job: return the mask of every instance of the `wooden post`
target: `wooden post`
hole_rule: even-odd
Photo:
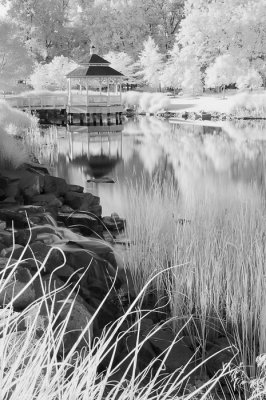
[[[122,103],[122,83],[120,80],[120,106]]]
[[[88,110],[88,79],[86,79],[86,110],[87,108],[86,113]]]
[[[110,81],[109,80],[109,76],[107,79],[107,89],[108,93],[107,104],[109,107],[110,103],[110,89],[109,85]]]
[[[71,78],[68,78],[68,105],[71,106],[71,99],[72,101],[71,96]]]

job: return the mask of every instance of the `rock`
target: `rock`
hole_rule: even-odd
[[[44,193],[54,193],[57,195],[64,195],[67,193],[68,189],[68,185],[64,179],[56,177],[49,175],[45,175],[44,178]]]
[[[40,242],[36,242],[31,244],[31,249],[36,259],[41,263],[45,261],[45,267],[43,271],[45,273],[51,273],[57,268],[64,265],[64,259],[63,255],[61,251],[51,246],[48,246]],[[46,261],[45,260],[47,256],[49,252],[50,252],[49,256]],[[35,270],[34,266],[33,267]]]
[[[61,213],[65,213],[70,214],[74,212],[73,208],[71,208],[71,207],[67,205],[63,205],[60,210]]]
[[[75,210],[88,211],[92,208],[96,206],[99,206],[100,202],[100,198],[90,193],[67,192],[65,196],[65,204],[71,207]]]
[[[15,243],[26,247],[27,243],[31,243],[36,240],[37,235],[36,234],[33,230],[25,229],[23,230],[21,229],[15,232]]]
[[[54,193],[45,193],[47,194],[43,194],[35,196],[32,199],[32,203],[36,205],[43,206],[50,206],[61,207],[62,205],[62,203]]]
[[[23,168],[24,168],[32,172],[37,172],[43,174],[43,175],[48,174],[49,174],[49,170],[48,170],[47,166],[46,166],[42,164],[32,162],[28,162],[23,164]]]
[[[24,246],[17,244],[14,245],[9,247],[2,250],[1,255],[3,257],[4,257],[8,258],[12,256],[12,258],[18,260],[22,254],[23,252],[23,259],[32,257],[32,254],[28,248],[24,248]]]
[[[115,183],[116,181],[114,179],[107,176],[106,177],[96,178],[92,178],[88,180],[87,181],[87,182],[100,183]]]
[[[223,338],[216,339],[215,342],[206,353],[206,366],[208,374],[212,377],[219,371],[223,368],[224,365],[228,363],[233,359],[235,355],[233,349],[230,345],[226,337],[221,337]]]
[[[86,236],[88,236],[92,233],[97,232],[97,230],[99,223],[97,219],[93,217],[89,214],[84,212],[72,212],[71,214],[67,213],[59,212],[58,215],[58,221],[62,222],[67,226],[71,228],[72,227],[78,228],[80,233]]]
[[[25,198],[26,199],[30,199],[35,196],[40,194],[43,190],[44,184],[44,177],[41,175],[33,173],[27,173],[26,171],[26,174],[24,178],[20,180],[20,186],[22,194]]]
[[[107,216],[103,217],[102,220],[104,228],[109,230],[112,231],[120,231],[124,229],[125,227],[125,220],[120,218],[116,215],[118,214],[112,214],[111,217]]]
[[[0,242],[4,244],[6,246],[4,247],[8,247],[12,246],[13,242],[13,234],[12,232],[3,230],[4,231],[0,231]]]
[[[23,310],[28,306],[35,301],[35,292],[34,288],[32,284],[25,289],[26,286],[30,281],[33,278],[28,269],[19,266],[16,270],[13,277],[8,281],[4,280],[5,285],[1,285],[0,300],[0,305],[3,306],[10,303],[15,296],[19,295],[17,299],[13,301],[13,307],[18,310]]]
[[[64,348],[61,346],[61,352],[68,352],[73,346],[77,346],[75,350],[81,350],[82,347],[87,347],[93,337],[93,326],[91,322],[83,338],[80,338],[81,332],[92,318],[92,314],[88,310],[85,303],[81,297],[75,293],[71,293],[71,288],[63,288],[64,284],[59,278],[50,275],[42,278],[42,282],[45,288],[45,293],[48,294],[55,289],[61,289],[55,293],[55,299],[53,307],[53,312],[55,315],[56,326],[65,321],[67,316],[71,309],[70,317],[67,323],[64,338]]]
[[[68,184],[67,187],[67,191],[74,192],[83,193],[84,189],[84,187],[78,185],[74,185]]]
[[[1,187],[0,192],[0,201],[3,201],[7,196],[6,197],[6,193]]]
[[[202,120],[211,120],[212,119],[212,115],[209,113],[204,113],[203,111],[202,116]]]

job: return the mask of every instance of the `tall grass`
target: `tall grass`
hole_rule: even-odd
[[[136,106],[140,112],[154,113],[166,109],[171,103],[169,98],[165,94],[159,93],[154,93],[129,91],[122,94],[122,103],[130,107]]]
[[[228,188],[225,192],[223,186],[213,191],[198,187],[184,197],[172,184],[163,186],[155,181],[148,189],[143,185],[131,186],[128,190],[128,204],[137,204],[137,207],[128,207],[125,212],[128,229],[127,233],[133,244],[126,252],[126,261],[133,274],[138,290],[156,271],[175,265],[184,265],[170,273],[161,274],[154,284],[159,298],[163,295],[168,298],[172,316],[175,318],[173,325],[176,331],[192,316],[191,324],[183,331],[192,337],[197,336],[201,340],[203,359],[208,339],[212,340],[220,335],[226,335],[229,339],[240,351],[240,358],[246,367],[251,366],[250,373],[254,375],[256,356],[266,351],[265,331],[266,327],[265,312],[266,303],[265,284],[266,267],[265,262],[265,206],[255,187],[251,187],[250,191]]]
[[[6,130],[0,127],[0,169],[15,169],[28,160],[28,156],[27,152],[22,144],[23,143],[18,142],[15,138],[8,134]]]
[[[245,92],[235,96],[230,99],[230,108],[229,112],[238,117],[266,118],[266,92],[259,92],[255,93],[249,92]]]
[[[87,348],[77,352],[80,342],[91,330],[98,311],[93,315],[84,328],[79,339],[68,353],[58,358],[72,308],[61,325],[56,324],[57,315],[53,315],[53,306],[48,308],[48,302],[53,305],[56,292],[51,288],[49,293],[43,288],[43,296],[40,300],[18,314],[13,311],[14,298],[0,309],[0,359],[0,394],[2,400],[33,399],[69,400],[76,399],[92,400],[107,399],[111,400],[118,399],[123,400],[134,399],[139,400],[154,399],[178,399],[177,394],[187,378],[181,372],[165,376],[163,372],[165,359],[171,349],[171,345],[161,361],[154,359],[144,370],[139,371],[137,367],[137,359],[141,350],[149,335],[144,338],[139,335],[141,317],[134,311],[139,299],[134,302],[120,319],[110,327],[104,330],[99,338],[92,340],[87,339]],[[127,356],[119,365],[115,365],[114,358],[121,341],[127,337],[130,332],[135,332],[137,339],[136,343]],[[208,398],[210,392],[220,378],[219,374],[216,378],[205,383],[182,397],[184,399]],[[19,265],[19,261],[13,264],[9,261],[4,271],[9,270],[10,274],[8,278],[1,273],[0,278],[0,292],[4,290],[10,282],[13,275]],[[45,319],[45,326],[40,329],[39,320],[39,311],[44,305],[48,313]],[[45,264],[39,265],[33,254],[36,263],[37,271],[28,286],[38,277]],[[130,315],[135,322],[128,328],[121,329],[123,324]],[[105,358],[109,358],[109,362],[105,370],[101,373],[99,368]],[[25,331],[18,331],[19,327],[23,319],[27,321]],[[66,303],[73,302],[73,291],[66,299]],[[141,296],[151,282],[147,282],[139,296]],[[228,374],[228,366],[221,371],[223,375]],[[154,329],[153,333],[157,331],[160,327]]]

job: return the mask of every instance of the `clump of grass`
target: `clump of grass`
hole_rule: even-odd
[[[170,99],[165,94],[159,93],[154,93],[142,92],[144,93],[131,91],[122,94],[122,103],[131,107],[133,106],[138,107],[140,111],[150,113],[155,113],[159,111],[167,108],[170,104]]]
[[[6,130],[0,127],[0,168],[7,169],[11,168],[12,170],[17,168],[28,160],[28,156],[27,152],[22,143],[16,140],[15,138],[8,134]]]
[[[77,349],[81,339],[86,336],[97,316],[98,309],[81,332],[80,338],[70,351],[58,359],[58,354],[62,344],[71,310],[61,324],[54,325],[57,317],[48,306],[48,301],[53,304],[55,292],[51,290],[50,294],[43,295],[42,299],[18,314],[13,311],[13,304],[14,298],[0,309],[0,344],[1,352],[0,375],[0,386],[1,398],[5,399],[14,400],[19,398],[40,400],[46,398],[53,400],[87,399],[94,400],[100,399],[119,400],[133,399],[143,400],[152,399],[161,400],[177,398],[181,386],[187,378],[175,373],[163,377],[164,360],[155,359],[142,371],[137,370],[137,358],[142,347],[149,336],[143,339],[139,338],[140,319],[134,310],[139,299],[134,302],[120,319],[110,327],[104,330],[100,337],[87,342],[87,348],[78,353]],[[118,365],[114,365],[114,356],[121,341],[132,331],[137,333],[138,340],[126,358]],[[181,399],[206,398],[220,377],[220,375],[184,396]],[[0,277],[0,292],[2,291],[19,265],[19,261],[13,264],[9,261],[6,267],[10,272],[9,278],[3,280],[3,273]],[[38,324],[38,312],[44,304],[47,311],[45,326],[40,336],[40,328]],[[118,336],[118,332],[124,322],[130,316],[136,317],[134,323],[127,329],[122,330]],[[32,316],[28,322],[25,330],[20,333],[18,329],[23,318],[27,318],[30,312]],[[107,356],[110,360],[109,365],[104,372],[99,372],[99,366]],[[40,267],[36,261],[37,272],[28,286],[40,273],[45,266],[45,262]],[[140,297],[152,281],[148,281],[140,293]],[[228,366],[221,371],[224,376],[228,373]],[[39,335],[35,336],[38,328]]]
[[[240,352],[240,358],[246,367],[250,366],[249,373],[255,375],[255,361],[257,356],[266,351],[265,328],[265,308],[266,300],[264,282],[266,271],[264,237],[265,239],[265,208],[260,194],[255,187],[251,187],[249,192],[240,188],[227,188],[227,191],[217,185],[214,190],[208,190],[204,187],[195,187],[190,196],[182,197],[176,187],[167,184],[163,185],[155,180],[148,189],[142,184],[128,189],[128,204],[137,204],[125,211],[128,229],[128,236],[133,245],[128,248],[126,254],[127,265],[131,269],[138,289],[156,272],[171,265],[184,265],[179,268],[161,275],[154,284],[159,298],[163,294],[168,298],[172,316],[176,318],[173,325],[176,330],[192,315],[192,321],[185,334],[199,337],[202,345],[202,353],[204,357],[207,340],[223,335],[227,335]]]
[[[230,108],[229,112],[239,118],[243,117],[262,118],[266,118],[266,93],[262,92],[253,93],[251,92],[245,92],[235,96],[230,99]]]
[[[19,110],[12,108],[6,101],[2,100],[0,102],[0,125],[6,129],[11,133],[16,135],[19,134],[24,135],[27,130],[31,129],[36,128],[38,122],[37,118],[29,114]]]

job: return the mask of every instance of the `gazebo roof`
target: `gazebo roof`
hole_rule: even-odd
[[[78,62],[80,66],[75,69],[66,75],[67,78],[79,78],[100,77],[123,77],[124,75],[109,66],[111,63],[96,54],[91,54],[90,56],[83,59]]]

